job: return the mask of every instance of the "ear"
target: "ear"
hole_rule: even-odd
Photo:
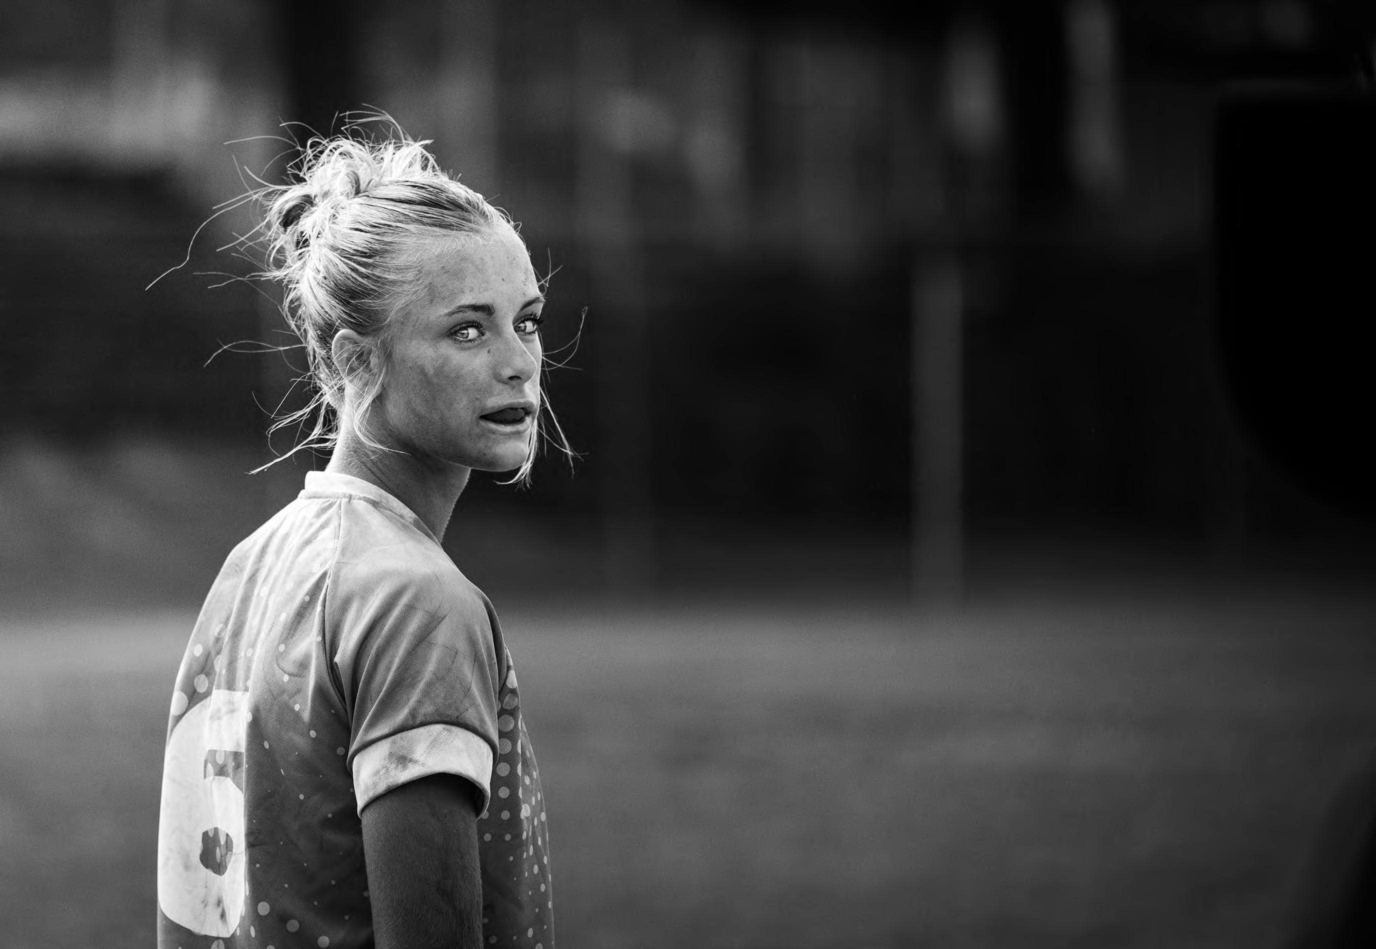
[[[376,371],[378,354],[373,338],[363,336],[352,329],[342,328],[335,335],[331,344],[331,351],[333,363],[346,385],[358,388],[367,387]]]

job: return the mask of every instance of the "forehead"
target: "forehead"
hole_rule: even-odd
[[[540,292],[526,247],[510,227],[502,227],[495,230],[469,235],[450,235],[419,238],[415,253],[418,303],[451,306],[461,302],[502,303],[514,298],[515,306]]]

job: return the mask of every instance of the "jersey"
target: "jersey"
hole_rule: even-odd
[[[374,945],[360,814],[371,801],[407,782],[440,772],[464,777],[481,793],[478,831],[485,945],[553,949],[553,904],[543,789],[524,720],[516,671],[490,601],[462,575],[424,523],[394,497],[368,482],[341,474],[309,473],[300,496],[233,550],[216,579],[194,626],[173,691],[165,754],[158,845],[158,937],[160,949],[286,949],[298,946],[344,949]]]

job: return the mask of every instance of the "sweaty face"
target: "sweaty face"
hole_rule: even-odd
[[[538,333],[544,301],[526,249],[512,229],[503,227],[484,234],[420,239],[414,255],[418,283],[408,302],[394,313],[387,327],[387,357],[382,390],[372,409],[369,426],[383,443],[420,457],[498,473],[520,467],[532,449],[539,402],[541,343]]]

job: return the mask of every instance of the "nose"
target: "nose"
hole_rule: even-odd
[[[538,374],[540,364],[539,355],[513,332],[504,337],[496,355],[498,376],[507,383],[523,384],[531,380]]]

